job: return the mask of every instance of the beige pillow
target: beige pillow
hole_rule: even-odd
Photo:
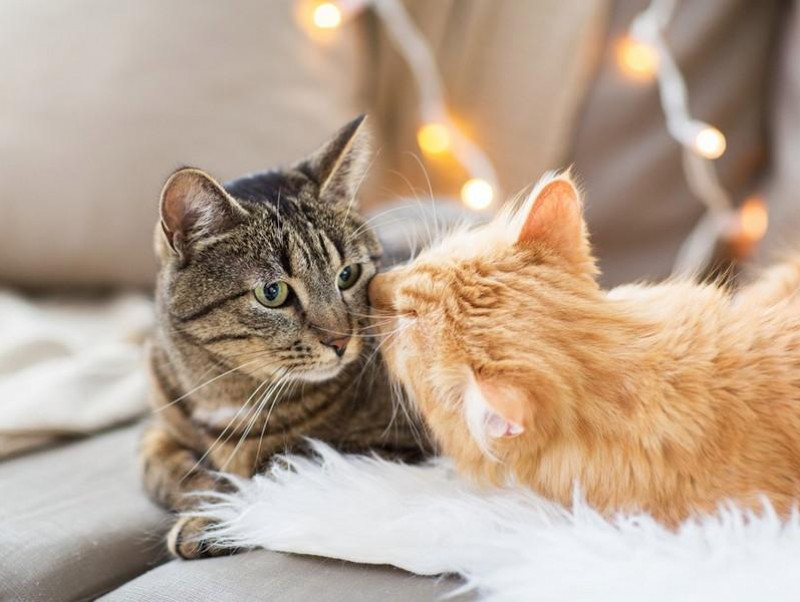
[[[171,170],[185,164],[198,165],[224,179],[301,157],[359,111],[355,96],[355,35],[340,36],[336,46],[311,44],[293,23],[291,1],[238,0],[233,2],[199,2],[192,0],[73,0],[66,2],[15,0],[0,3],[0,251],[0,284],[40,287],[66,285],[149,285],[154,275],[151,241],[160,186]]]

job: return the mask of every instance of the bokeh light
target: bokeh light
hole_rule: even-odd
[[[421,149],[425,154],[432,155],[440,154],[448,150],[451,144],[451,138],[449,130],[445,124],[437,122],[432,122],[424,124],[420,127],[417,133],[417,142]]]
[[[693,146],[695,151],[702,156],[708,159],[717,159],[725,152],[726,146],[726,140],[723,134],[716,128],[712,126],[703,126],[696,134],[693,141]]]
[[[766,205],[762,197],[755,196],[747,199],[739,209],[739,224],[741,234],[750,241],[756,242],[762,239],[766,233],[768,228],[768,213]]]
[[[334,29],[340,25],[342,21],[342,14],[340,8],[332,2],[322,2],[314,8],[312,15],[313,21],[315,26],[321,29]]]
[[[620,70],[629,78],[636,81],[646,82],[653,80],[658,68],[658,54],[655,48],[630,36],[625,36],[617,41],[614,48],[615,57]]]
[[[492,185],[486,180],[479,178],[472,178],[465,183],[461,189],[461,194],[462,202],[470,209],[479,211],[487,209],[492,204],[494,197],[494,191]]]

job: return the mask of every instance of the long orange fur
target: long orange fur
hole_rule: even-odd
[[[788,513],[800,494],[800,294],[800,260],[779,265],[736,295],[719,286],[677,280],[656,286],[628,286],[608,291],[601,289],[582,217],[580,196],[568,174],[547,177],[519,209],[506,209],[492,223],[475,230],[456,233],[418,257],[412,264],[373,278],[370,291],[380,327],[388,336],[383,352],[393,376],[402,382],[442,448],[463,472],[492,483],[519,482],[548,498],[569,504],[576,484],[589,503],[602,512],[645,511],[671,527],[693,515],[715,509],[725,499],[759,511],[765,495],[780,514]],[[500,419],[504,429],[491,436],[470,430],[469,413],[484,403],[481,429]]]

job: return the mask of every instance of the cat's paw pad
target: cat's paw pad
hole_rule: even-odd
[[[234,554],[237,550],[233,548],[221,547],[214,544],[208,539],[207,530],[215,523],[211,520],[203,517],[191,516],[180,516],[169,532],[167,538],[167,546],[169,551],[173,556],[187,560],[192,559],[220,556]]]

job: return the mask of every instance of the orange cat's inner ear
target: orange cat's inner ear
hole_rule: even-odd
[[[561,176],[545,185],[527,205],[527,212],[517,238],[517,244],[537,243],[543,245],[567,258],[578,260],[582,259],[587,251],[579,192],[573,182],[567,177]]]
[[[525,430],[528,420],[528,409],[524,395],[511,386],[488,380],[470,373],[464,395],[464,402],[467,424],[473,437],[479,445],[488,449],[488,439],[513,437],[522,434]]]
[[[487,403],[499,416],[512,425],[524,430],[525,416],[525,400],[523,395],[518,392],[515,388],[486,380],[478,380],[478,385]]]

